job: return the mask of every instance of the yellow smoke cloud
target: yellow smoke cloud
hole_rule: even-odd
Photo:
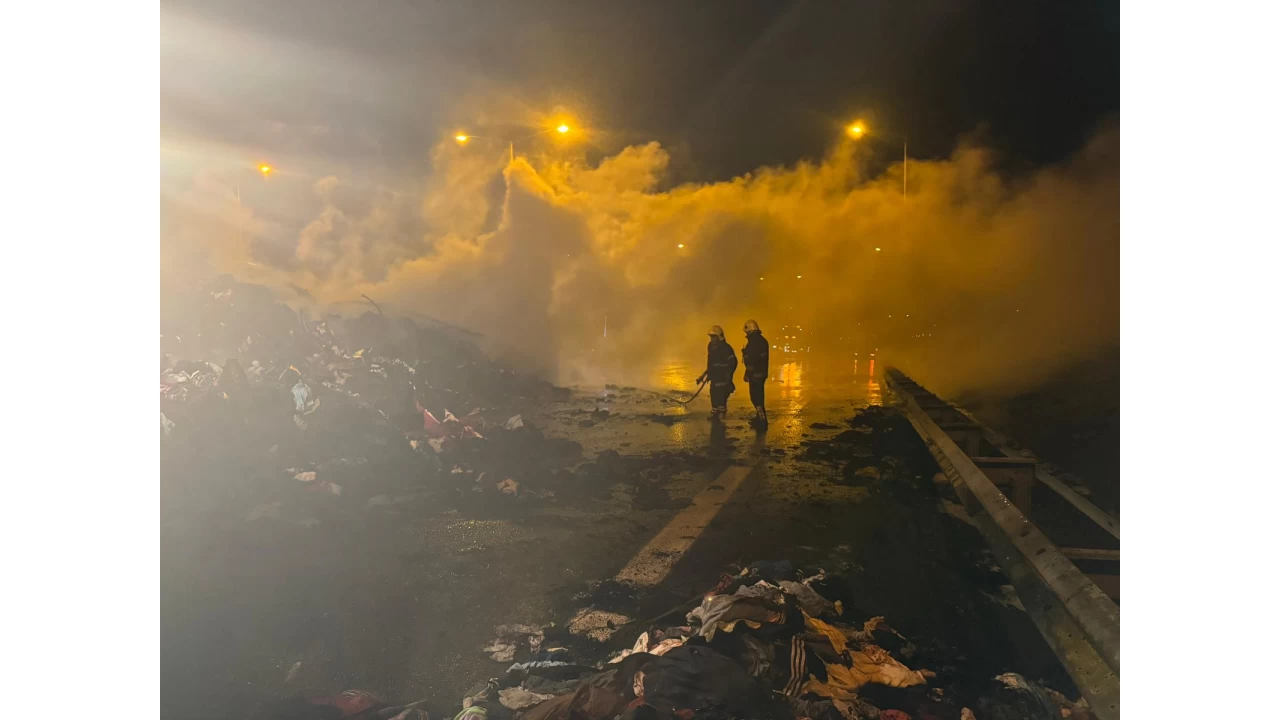
[[[843,143],[820,162],[765,169],[723,182],[662,187],[670,157],[657,143],[629,147],[591,167],[576,161],[514,162],[441,144],[420,200],[382,190],[359,215],[342,210],[332,197],[337,178],[316,183],[324,209],[298,231],[294,254],[246,269],[247,243],[232,243],[205,260],[250,280],[305,288],[323,304],[351,301],[366,293],[387,307],[424,313],[483,332],[492,352],[509,353],[561,381],[626,380],[642,383],[658,362],[675,357],[696,360],[712,323],[735,331],[748,316],[759,321],[766,335],[779,335],[781,323],[804,323],[818,351],[837,355],[848,341],[874,345],[932,385],[950,393],[991,383],[1028,382],[1059,364],[1119,343],[1119,131],[1109,126],[1068,162],[1012,183],[993,170],[990,152],[964,145],[945,161],[911,161],[905,201],[900,163],[870,178],[854,143]],[[163,244],[199,245],[179,217],[167,224]],[[234,224],[242,237],[256,222],[240,212]],[[502,173],[505,195],[490,193]]]

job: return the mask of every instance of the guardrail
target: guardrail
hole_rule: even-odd
[[[885,371],[885,385],[902,404],[903,411],[930,451],[1014,585],[1030,617],[1101,720],[1119,718],[1120,623],[1118,605],[1029,519],[1031,486],[1043,477],[1035,459],[1009,452],[1008,443],[960,409],[946,403],[894,368]],[[1093,510],[1081,511],[1119,538],[1119,523],[1058,482],[1059,487],[1044,483],[1060,494],[1064,489],[1077,499],[1071,503],[1080,510],[1082,504]],[[1086,549],[1068,549],[1078,556],[1102,552]],[[998,454],[984,454],[984,442],[995,448]],[[1107,554],[1082,559],[1111,559]],[[1008,488],[1008,496],[997,485]]]

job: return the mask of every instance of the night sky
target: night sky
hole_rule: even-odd
[[[170,2],[162,3],[162,125],[165,136],[270,154],[282,128],[323,128],[297,149],[323,163],[414,175],[441,137],[478,122],[465,116],[466,101],[488,92],[516,98],[527,107],[565,107],[581,113],[604,140],[599,153],[611,153],[630,143],[657,140],[673,152],[672,181],[722,179],[760,167],[820,156],[853,115],[871,118],[876,128],[909,137],[912,157],[946,157],[960,139],[974,135],[1000,152],[1000,165],[1013,172],[1060,160],[1081,146],[1102,120],[1119,112],[1119,10],[1117,2],[1049,2],[1038,0],[933,0],[854,2],[699,1],[435,3],[406,1]],[[186,43],[183,27],[213,28],[225,42]]]

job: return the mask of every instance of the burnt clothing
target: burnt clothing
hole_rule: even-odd
[[[757,408],[764,408],[764,390],[765,378],[749,378],[748,383],[751,401],[753,406]]]
[[[756,717],[755,710],[768,704],[769,700],[743,668],[731,658],[709,647],[685,645],[674,649],[661,656],[647,656],[631,676],[640,678],[632,682],[641,692],[643,702],[653,706],[670,717],[673,712],[684,710],[700,710],[720,707],[732,711],[732,717]],[[619,667],[620,674],[626,674],[633,666]]]
[[[745,367],[744,378],[749,382],[756,379],[763,381],[769,374],[769,343],[758,330],[748,333],[746,344],[742,351],[743,363]],[[760,405],[764,403],[756,403]]]

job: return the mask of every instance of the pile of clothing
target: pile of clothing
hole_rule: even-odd
[[[475,688],[455,720],[560,720],[736,718],[803,718],[833,720],[979,717],[971,709],[956,705],[941,689],[927,687],[935,673],[906,665],[916,648],[879,616],[850,624],[841,603],[829,601],[820,591],[828,580],[822,572],[804,578],[788,562],[764,562],[751,565],[737,575],[723,575],[719,584],[703,596],[682,625],[648,628],[629,647],[598,663],[583,662],[565,648],[548,647],[539,633],[531,660],[511,665],[505,677]],[[870,689],[910,689],[908,708],[878,707],[865,698]],[[1070,717],[1059,705],[1051,717]],[[1004,677],[1002,687],[1018,686]],[[1025,688],[1036,686],[1016,676]]]
[[[830,602],[823,590],[838,588],[839,580],[819,571],[807,576],[787,562],[756,562],[735,575],[724,575],[685,617],[685,624],[645,629],[630,646],[593,661],[585,656],[607,645],[593,642],[574,651],[558,643],[566,628],[508,625],[498,627],[496,639],[483,649],[495,660],[511,663],[504,676],[477,684],[462,701],[462,707],[429,716],[471,720],[845,720],[1094,720],[1084,700],[1070,702],[1064,695],[1014,673],[1000,675],[970,694],[968,707],[950,691],[929,685],[937,679],[932,671],[906,665],[919,650],[878,616],[853,624],[840,601]],[[324,698],[294,705],[306,712],[275,715],[276,720],[314,720],[323,711],[343,720],[400,718],[423,720],[426,702],[391,707],[360,691],[348,691],[334,700]]]
[[[577,489],[567,466],[581,461],[582,446],[567,438],[548,437],[515,411],[532,399],[563,401],[572,393],[487,359],[467,331],[407,318],[382,317],[380,310],[353,317],[330,315],[314,317],[281,304],[268,289],[221,278],[191,291],[161,319],[160,423],[166,482],[166,508],[204,514],[210,509],[266,525],[324,526],[321,515],[336,520],[347,509],[394,514],[407,507],[476,506],[483,510],[552,499],[560,486]],[[220,477],[188,472],[191,467],[219,469],[228,457],[241,463]]]

